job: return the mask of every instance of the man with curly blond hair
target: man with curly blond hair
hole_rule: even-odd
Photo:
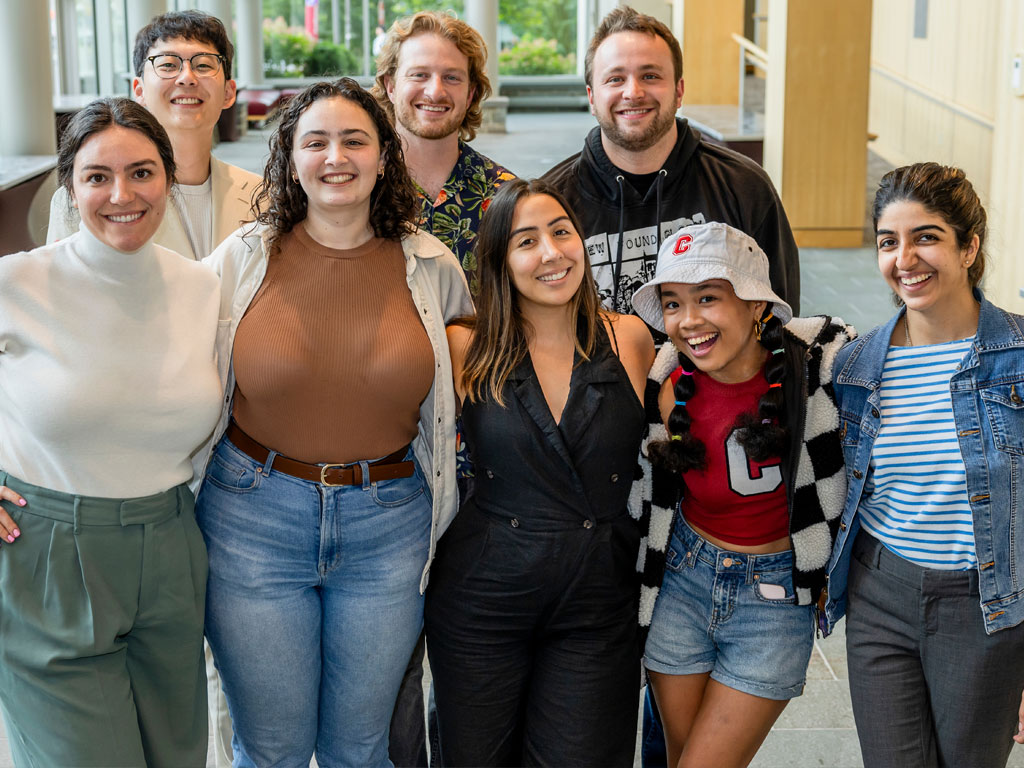
[[[377,60],[376,83],[372,91],[392,119],[402,139],[407,166],[423,201],[419,225],[442,240],[457,255],[473,286],[475,269],[472,249],[481,216],[499,185],[515,176],[468,145],[482,122],[482,102],[493,92],[486,73],[487,50],[482,38],[471,26],[448,13],[424,11],[395,22],[389,30]]]

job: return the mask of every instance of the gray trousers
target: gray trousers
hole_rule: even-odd
[[[977,571],[945,571],[920,567],[892,553],[863,530],[855,541],[849,576],[846,637],[852,702],[865,768],[963,768],[967,766],[994,768],[1005,765],[1014,741],[1024,680],[1024,624],[987,635],[980,607]]]

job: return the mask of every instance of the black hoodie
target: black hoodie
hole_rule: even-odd
[[[563,161],[544,175],[566,198],[580,219],[593,271],[604,306],[623,313],[633,313],[630,301],[633,293],[654,275],[659,244],[683,226],[715,220],[735,227],[754,237],[768,257],[772,287],[799,315],[799,252],[780,200],[765,171],[745,156],[706,141],[685,119],[677,118],[678,139],[647,192],[638,192],[617,167],[612,164],[602,145],[600,128],[596,127],[587,136],[583,151]]]

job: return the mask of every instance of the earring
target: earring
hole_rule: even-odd
[[[299,179],[296,173],[292,173],[291,176],[292,180],[294,183],[298,183]]]
[[[761,342],[762,334],[767,322],[771,319],[773,315],[770,309],[763,318],[755,321],[754,328],[754,334],[757,341]]]
[[[377,174],[377,178],[383,178],[384,174],[384,168],[380,168]]]

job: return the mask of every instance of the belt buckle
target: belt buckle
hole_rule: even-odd
[[[346,484],[343,483],[332,483],[327,480],[326,475],[327,470],[334,468],[344,468],[349,465],[342,463],[337,464],[325,464],[321,466],[321,473],[320,480],[321,484],[330,487],[340,487]]]

